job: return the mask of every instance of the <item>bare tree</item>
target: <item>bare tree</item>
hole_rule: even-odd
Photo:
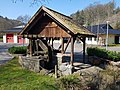
[[[96,24],[103,23],[104,19],[105,21],[107,17],[108,18],[112,16],[113,15],[114,15],[115,6],[114,2],[109,2],[105,4],[95,3],[91,4],[83,10],[79,11],[78,11],[70,16],[75,19],[76,17],[76,21],[77,19],[80,23],[80,21],[84,21],[84,25],[91,25]],[[118,10],[117,13],[119,10],[118,8]]]
[[[21,16],[23,15],[19,16],[18,15],[17,20],[20,21],[25,24],[30,20],[31,16],[27,15]]]
[[[41,3],[42,4],[44,2],[48,2],[48,0],[27,0],[29,1],[33,4],[36,4]],[[15,3],[19,1],[22,2],[24,2],[24,0],[12,0],[13,3]]]

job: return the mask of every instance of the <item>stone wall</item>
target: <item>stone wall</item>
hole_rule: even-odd
[[[64,75],[68,75],[72,74],[72,70],[73,68],[69,63],[70,60],[70,56],[66,56],[64,53],[64,55],[60,53],[57,53],[56,57],[57,59],[58,70],[58,74],[61,76]]]
[[[61,53],[57,53],[56,57],[55,55],[54,58],[49,64],[45,64],[48,63],[43,59],[45,58],[41,58],[41,59],[34,56],[33,57],[19,56],[19,62],[22,67],[23,68],[36,72],[40,72],[41,73],[44,69],[46,74],[47,70],[47,69],[44,68],[48,67],[46,68],[50,67],[54,67],[50,70],[54,69],[56,64],[57,64],[58,67],[56,68],[58,69],[57,72],[60,76],[64,75],[68,75],[72,74],[72,68],[73,68],[69,63],[64,61],[64,57]]]
[[[29,58],[31,57],[22,56],[19,56],[19,62],[22,67],[29,70],[36,72],[40,72],[42,66],[43,68],[44,66],[44,59],[41,59],[33,57]],[[41,66],[41,67],[40,68],[40,66]]]

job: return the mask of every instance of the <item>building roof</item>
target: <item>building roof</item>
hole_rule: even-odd
[[[24,26],[22,24],[21,26],[17,26],[13,28],[5,30],[0,30],[0,33],[18,33],[22,30]]]
[[[86,28],[82,26],[75,21],[70,17],[62,14],[58,12],[48,8],[44,6],[42,6],[31,19],[28,23],[23,29],[20,33],[21,34],[26,34],[26,30],[27,32],[29,28],[29,31],[32,27],[30,26],[35,22],[36,16],[37,18],[42,11],[46,13],[45,14],[49,16],[49,17],[55,21],[68,30],[72,33],[75,34],[90,35],[95,35],[92,33]]]
[[[97,30],[98,32],[98,34],[106,34],[107,32],[107,24],[99,24],[101,25],[97,25],[89,26],[87,28],[88,30],[95,34],[97,34]],[[108,26],[108,34],[120,34],[120,30],[113,29],[109,24]]]

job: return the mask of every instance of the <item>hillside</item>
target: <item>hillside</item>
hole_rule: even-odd
[[[0,17],[0,30],[4,30],[9,29],[22,24],[20,21],[9,19],[6,17],[5,18],[1,16]]]
[[[93,25],[102,24],[107,22],[105,21],[110,21],[109,24],[110,24],[114,27],[112,28],[119,29],[120,29],[120,9],[118,6],[116,9],[115,2],[109,2],[105,4],[101,4],[97,3],[92,4],[84,9],[83,10],[79,10],[76,12],[70,15],[74,20],[76,20],[81,24],[86,26]]]

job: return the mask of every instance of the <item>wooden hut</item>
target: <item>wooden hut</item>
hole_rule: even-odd
[[[28,52],[30,55],[30,57],[37,56],[46,56],[49,63],[52,59],[53,61],[53,54],[57,51],[61,53],[62,53],[63,56],[69,44],[70,42],[71,44],[70,64],[73,65],[74,57],[74,43],[77,37],[79,39],[83,42],[83,63],[85,59],[85,38],[89,36],[95,36],[91,32],[84,27],[80,25],[70,17],[69,17],[58,12],[48,8],[44,6],[42,6],[31,19],[23,29],[20,33],[21,36],[22,34],[24,38],[28,38],[29,40],[29,48]],[[61,38],[62,42],[61,46],[57,49],[59,50],[54,50],[53,44],[53,40],[56,38]],[[64,38],[68,38],[66,46],[64,44]],[[49,44],[50,40],[52,41],[52,45]]]

